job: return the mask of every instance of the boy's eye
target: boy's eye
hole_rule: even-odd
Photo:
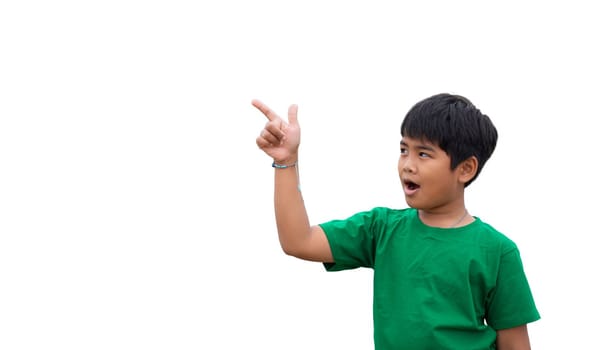
[[[425,158],[429,157],[429,154],[424,152],[420,152],[419,155],[421,158]]]
[[[401,154],[406,154],[407,153],[407,149],[403,148],[401,148]]]

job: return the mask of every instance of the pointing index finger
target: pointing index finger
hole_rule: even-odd
[[[266,105],[262,102],[256,99],[252,100],[252,105],[262,112],[269,120],[270,121],[272,121],[279,118],[279,116]]]

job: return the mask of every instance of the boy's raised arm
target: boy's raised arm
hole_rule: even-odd
[[[310,226],[309,220],[299,187],[299,175],[297,167],[298,157],[298,150],[300,142],[300,128],[297,118],[297,105],[290,105],[288,112],[288,121],[286,122],[261,101],[253,100],[252,104],[267,117],[268,121],[256,140],[257,146],[273,159],[275,171],[274,194],[275,215],[280,244],[285,253],[306,260],[325,262],[333,262],[331,250],[324,232],[319,226]]]

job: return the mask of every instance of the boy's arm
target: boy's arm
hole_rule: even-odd
[[[506,329],[502,329],[497,331],[497,339],[496,341],[498,350],[530,350],[530,344],[528,332],[527,325],[523,325],[517,327]]]
[[[269,120],[256,140],[257,145],[278,164],[286,167],[275,167],[274,200],[275,214],[280,244],[285,253],[302,259],[323,262],[333,262],[331,250],[324,231],[318,226],[310,226],[308,217],[301,193],[299,189],[299,174],[297,170],[298,150],[300,139],[300,129],[297,119],[297,106],[291,105],[288,111],[288,123],[283,120],[267,106],[255,99],[252,104],[262,112]]]
[[[317,226],[310,226],[308,217],[301,193],[298,188],[299,182],[297,170],[294,166],[283,169],[275,168],[275,177],[274,198],[275,214],[280,244],[285,253],[306,260],[324,262],[328,263],[333,261],[331,250],[325,234],[321,227]]]

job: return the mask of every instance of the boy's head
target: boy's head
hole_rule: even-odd
[[[495,127],[488,116],[484,114],[466,98],[461,96],[442,93],[427,98],[414,105],[405,116],[401,126],[401,134],[403,138],[407,137],[427,141],[439,146],[451,159],[451,170],[455,169],[460,163],[470,157],[475,156],[478,162],[475,176],[465,184],[466,187],[474,181],[493,152],[496,146],[498,135]]]

